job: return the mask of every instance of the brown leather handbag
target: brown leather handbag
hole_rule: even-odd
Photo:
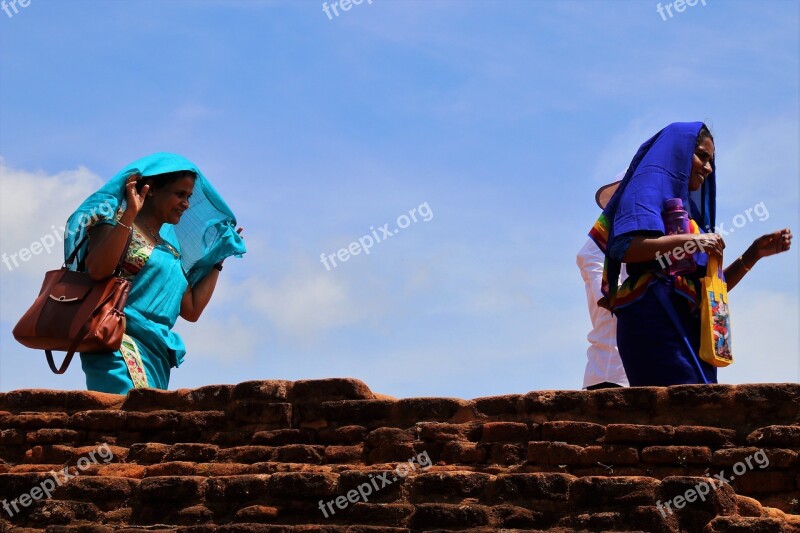
[[[108,279],[93,281],[86,272],[83,262],[78,263],[78,271],[69,270],[66,266],[71,264],[84,243],[88,238],[88,233],[67,259],[61,269],[47,272],[39,295],[31,307],[22,317],[13,330],[14,337],[26,347],[45,351],[50,369],[57,374],[63,374],[69,365],[75,352],[114,351],[120,348],[126,324],[123,310],[130,290],[130,281],[120,277],[122,263],[131,241],[130,235],[114,274]],[[61,367],[56,367],[52,354],[54,350],[67,352]]]

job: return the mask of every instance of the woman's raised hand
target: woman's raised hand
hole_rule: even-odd
[[[789,250],[791,246],[792,235],[789,227],[784,229],[763,235],[755,240],[750,248],[756,253],[758,258],[761,258],[784,252]]]
[[[139,213],[143,205],[149,189],[149,184],[143,185],[141,192],[136,191],[136,185],[138,180],[141,179],[141,175],[137,173],[133,173],[127,178],[125,186],[126,190],[126,194],[127,210],[130,210],[134,216]]]

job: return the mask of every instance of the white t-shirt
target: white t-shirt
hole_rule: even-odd
[[[577,263],[585,284],[590,317],[592,324],[592,329],[587,336],[590,345],[587,351],[588,359],[583,382],[583,388],[604,382],[609,382],[627,386],[629,383],[617,348],[616,335],[617,322],[615,317],[607,310],[598,306],[597,302],[603,297],[601,287],[605,257],[603,253],[592,240],[589,238],[577,255]],[[627,276],[624,263],[619,277],[621,283]]]

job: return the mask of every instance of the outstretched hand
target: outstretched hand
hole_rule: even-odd
[[[792,235],[789,227],[784,229],[763,235],[755,240],[751,247],[756,254],[758,258],[761,258],[784,252],[789,250],[791,246]]]

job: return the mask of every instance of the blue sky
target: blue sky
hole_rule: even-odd
[[[472,397],[581,387],[589,325],[584,289],[574,258],[598,212],[593,192],[625,168],[641,143],[671,121],[704,120],[716,138],[719,221],[731,229],[735,217],[763,201],[769,218],[745,223],[725,238],[732,261],[759,235],[787,226],[798,233],[798,64],[800,7],[796,1],[707,0],[663,20],[654,1],[471,1],[365,0],[329,20],[320,1],[194,0],[121,2],[32,0],[10,17],[0,13],[0,253],[14,254],[54,232],[81,200],[132,160],[156,151],[175,151],[194,161],[222,194],[243,226],[249,251],[242,260],[227,260],[215,297],[198,323],[178,323],[188,348],[185,364],[172,372],[171,389],[259,379],[359,378],[376,391],[400,397],[435,396]],[[800,265],[796,249],[758,264],[731,296],[735,363],[718,374],[722,383],[800,381],[800,335],[798,331]],[[42,354],[19,346],[9,332],[36,295],[44,272],[64,260],[58,250],[33,256],[12,269],[0,263],[0,391],[24,388],[81,389],[85,383],[77,360],[63,377],[51,375]],[[424,204],[431,214],[329,272],[319,259]]]

